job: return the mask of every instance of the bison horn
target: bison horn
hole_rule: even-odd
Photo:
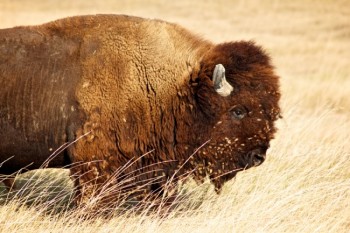
[[[234,88],[227,82],[225,75],[225,69],[223,65],[221,64],[217,64],[215,67],[213,74],[213,78],[214,88],[218,94],[224,97],[230,95]]]

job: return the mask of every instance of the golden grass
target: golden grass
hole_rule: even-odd
[[[0,4],[0,28],[26,24],[35,24],[70,15],[97,13],[122,13],[162,19],[179,23],[199,34],[216,42],[247,39],[254,39],[271,54],[278,73],[281,77],[283,117],[278,123],[279,131],[268,153],[268,159],[263,165],[240,173],[235,180],[228,183],[219,197],[207,183],[199,187],[191,183],[184,188],[189,194],[182,208],[176,209],[165,218],[154,214],[134,214],[128,211],[109,220],[98,218],[93,221],[80,218],[81,212],[68,209],[56,214],[47,214],[47,202],[28,207],[15,198],[0,207],[0,232],[185,232],[349,232],[350,226],[350,70],[350,2],[345,0],[335,1],[322,0],[318,1],[305,0],[285,1],[269,0],[259,1],[228,0],[192,1],[163,1],[159,0],[143,1],[139,0],[121,1],[50,1],[28,0],[22,1],[2,0]],[[54,172],[56,179],[49,186],[57,186],[64,190],[71,187],[66,173],[58,175]],[[36,191],[28,195],[24,195],[25,199],[32,195],[46,195]],[[32,176],[28,175],[19,177],[20,181]],[[61,200],[62,196],[56,194],[55,201]],[[70,191],[66,191],[62,198],[66,198]],[[34,201],[40,203],[40,197]],[[47,177],[49,172],[42,173]],[[45,186],[51,183],[46,180]],[[192,205],[198,208],[188,208]]]

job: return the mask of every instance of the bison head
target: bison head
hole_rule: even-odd
[[[208,174],[215,186],[215,190],[219,192],[225,182],[233,178],[238,171],[260,165],[265,159],[267,150],[276,130],[274,124],[280,115],[279,101],[280,97],[278,76],[275,75],[269,57],[257,46],[250,42],[237,42],[217,45],[203,60],[196,92],[196,97],[207,120],[211,122],[209,129],[205,136],[208,141],[199,151],[196,156],[199,166],[195,175],[198,181]]]

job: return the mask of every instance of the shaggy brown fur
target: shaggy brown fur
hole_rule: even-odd
[[[177,25],[158,20],[151,20],[118,15],[97,15],[67,18],[38,26],[13,28],[0,30],[0,157],[2,161],[12,156],[0,169],[0,173],[8,174],[26,166],[30,169],[37,168],[62,144],[81,138],[50,162],[50,166],[62,166],[68,163],[79,163],[70,169],[81,194],[79,200],[84,203],[91,197],[103,191],[102,185],[108,182],[119,192],[138,188],[147,194],[161,190],[168,180],[177,178],[188,172],[193,172],[193,177],[200,182],[208,175],[219,193],[223,184],[234,176],[238,171],[261,163],[260,155],[264,155],[275,132],[274,124],[280,113],[278,102],[280,97],[278,78],[274,73],[269,58],[262,49],[251,42],[233,42],[215,45],[196,36]],[[215,91],[212,79],[214,66],[221,63],[225,68],[227,81],[235,88],[231,95],[223,97]]]

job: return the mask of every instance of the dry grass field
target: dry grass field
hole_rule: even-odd
[[[56,0],[0,0],[0,28],[43,23],[55,19],[67,16],[82,14],[109,13],[126,14],[162,19],[180,24],[203,36],[216,42],[222,42],[232,40],[254,40],[268,51],[281,78],[283,118],[278,123],[279,131],[268,152],[268,158],[262,166],[239,173],[236,178],[225,186],[222,194],[217,196],[209,184],[198,186],[191,183],[184,188],[188,194],[183,208],[176,209],[167,216],[126,211],[108,220],[101,218],[89,219],[81,217],[84,210],[72,210],[65,206],[58,214],[47,214],[48,207],[67,200],[72,187],[65,170],[34,173],[19,176],[17,182],[24,189],[17,193],[9,195],[25,196],[26,202],[36,202],[36,205],[25,205],[14,197],[5,203],[3,196],[0,207],[0,232],[65,232],[69,233],[92,232],[152,232],[328,232],[350,232],[350,1],[344,0],[329,1],[293,0],[282,1],[274,0],[208,0],[204,1],[128,0],[84,1]],[[60,193],[53,199],[40,204],[49,191]],[[43,180],[40,184],[25,183],[26,179]],[[44,188],[39,191],[35,188],[50,185],[50,189]]]

